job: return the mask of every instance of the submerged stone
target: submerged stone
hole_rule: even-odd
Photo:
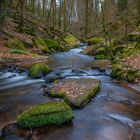
[[[78,108],[82,107],[88,103],[92,97],[96,94],[99,89],[99,87],[100,81],[95,79],[87,78],[84,78],[80,79],[64,79],[56,81],[51,87],[45,89],[45,92],[49,95],[53,97],[61,97],[69,104],[75,107],[79,107]]]
[[[43,126],[48,125],[54,124],[55,125],[61,125],[63,123],[68,122],[72,120],[74,116],[73,117],[73,113],[70,107],[66,103],[62,102],[50,102],[48,103],[35,106],[32,107],[27,110],[19,115],[18,115],[17,119],[17,123],[23,128],[34,128]]]

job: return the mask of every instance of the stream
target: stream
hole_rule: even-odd
[[[101,80],[100,91],[83,109],[79,110],[74,109],[74,113],[75,117],[72,123],[65,124],[61,126],[57,127],[53,127],[49,129],[45,128],[43,132],[36,135],[32,140],[140,140],[140,91],[132,87],[137,86],[128,84],[130,83],[114,80],[109,76],[110,70],[108,69],[103,70],[99,69],[90,69],[93,65],[94,59],[93,57],[85,55],[81,53],[82,49],[86,46],[81,46],[80,48],[72,49],[66,52],[61,52],[51,55],[52,60],[49,65],[52,67],[55,72],[59,73],[66,78],[93,78]],[[16,118],[18,114],[31,106],[38,104],[47,102],[57,100],[47,96],[43,96],[43,90],[42,85],[45,84],[45,80],[40,79],[36,80],[29,78],[26,73],[8,72],[10,71],[6,70],[0,72],[0,132],[3,127],[11,123],[15,122]],[[24,140],[28,139],[23,132],[18,133],[10,133],[6,136],[0,138],[6,140]]]

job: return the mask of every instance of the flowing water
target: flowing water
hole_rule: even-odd
[[[140,92],[131,88],[128,84],[124,82],[120,82],[113,79],[105,72],[101,71],[97,69],[93,70],[90,68],[93,64],[94,58],[80,53],[83,49],[82,47],[77,49],[73,49],[67,52],[56,53],[52,55],[52,61],[50,65],[55,71],[60,73],[67,78],[81,78],[85,77],[90,78],[95,78],[101,80],[100,90],[96,97],[91,100],[83,109],[79,110],[74,110],[75,117],[72,123],[67,124],[57,127],[53,127],[48,130],[44,128],[44,131],[31,139],[36,140],[36,139],[41,140],[140,140]],[[53,99],[47,96],[43,96],[43,91],[41,85],[46,82],[43,80],[34,80],[27,77],[25,73],[19,74],[5,71],[0,73],[0,130],[6,125],[15,122],[16,117],[18,113],[23,111],[29,107],[36,104],[44,103],[57,99]],[[11,140],[22,140],[27,139],[24,134],[19,133],[13,134],[11,133],[10,135],[2,139]],[[13,135],[19,135],[17,137]],[[135,85],[131,86],[134,87]]]

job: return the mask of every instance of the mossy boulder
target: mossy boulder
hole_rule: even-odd
[[[50,39],[44,39],[44,41],[48,47],[50,49],[48,50],[55,51],[64,51],[65,49],[60,43],[54,40]]]
[[[88,47],[83,50],[83,53],[89,55],[96,57],[94,58],[96,59],[106,59],[110,58],[109,54],[107,52],[107,47],[105,46],[96,45],[92,45]]]
[[[122,65],[124,64],[114,64],[112,68],[112,71],[111,76],[114,78],[116,78],[120,80],[126,80],[130,82],[135,82],[136,79],[140,79],[140,74],[138,70],[132,68],[128,68],[124,66]]]
[[[64,99],[68,104],[78,108],[80,108],[87,104],[91,99],[97,92],[99,89],[100,81],[95,79],[85,78],[81,78],[83,79],[65,79],[59,80],[54,83],[52,87],[48,88],[48,86],[45,90],[45,92],[49,95],[53,97],[59,97]]]
[[[28,54],[28,52],[24,50],[15,49],[11,49],[10,52],[12,54]]]
[[[34,78],[40,78],[45,75],[52,71],[50,67],[47,66],[49,65],[42,63],[38,64],[33,65],[29,71],[29,76],[33,77]]]
[[[69,33],[68,32],[64,39],[65,43],[69,46],[71,47],[78,46],[80,43],[80,41],[73,35]]]
[[[97,37],[93,37],[86,40],[86,42],[90,45],[94,45],[100,43],[101,43],[103,42],[103,38]]]
[[[48,53],[58,51],[63,51],[66,49],[61,45],[62,44],[54,40],[50,39],[35,38],[31,41],[33,42],[32,46],[33,46],[40,49],[43,53]]]
[[[73,113],[70,107],[66,103],[62,102],[50,102],[48,103],[34,106],[30,108],[24,112],[18,115],[17,119],[17,123],[23,128],[35,128],[48,125],[60,125],[66,122],[67,122],[71,121],[74,117]]]
[[[7,42],[6,47],[10,48],[11,49],[25,50],[25,47],[22,41],[16,38],[12,38],[14,39],[11,39]]]

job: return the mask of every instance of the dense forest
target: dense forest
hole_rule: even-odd
[[[140,46],[140,0],[0,0],[0,139],[5,140],[82,140],[140,140]]]

